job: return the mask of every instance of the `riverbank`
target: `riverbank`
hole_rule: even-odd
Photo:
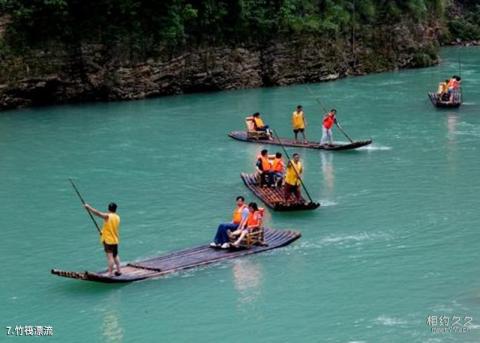
[[[457,1],[445,11],[425,1],[425,7],[406,6],[394,7],[360,7],[354,11],[347,4],[337,7],[338,13],[313,8],[302,10],[299,4],[293,9],[284,4],[280,13],[275,8],[265,7],[263,14],[255,12],[264,5],[254,5],[247,14],[240,15],[234,6],[223,11],[219,3],[211,11],[218,12],[219,18],[207,25],[204,21],[209,12],[186,1],[182,12],[172,4],[170,10],[179,15],[179,22],[167,29],[161,25],[157,28],[163,35],[157,36],[152,28],[128,28],[127,22],[143,22],[162,9],[141,7],[127,21],[120,12],[115,15],[101,7],[93,17],[86,16],[84,7],[65,7],[61,4],[44,4],[45,8],[39,15],[55,18],[55,25],[32,13],[30,8],[11,4],[10,12],[0,13],[0,110],[22,107],[89,101],[133,100],[165,95],[310,83],[336,80],[351,75],[360,75],[409,68],[427,67],[438,63],[438,49],[441,44],[462,43],[457,34],[474,42],[475,31],[471,23],[474,13]],[[446,13],[452,16],[451,22],[446,23],[443,17]],[[263,23],[261,27],[252,26],[251,21]],[[164,12],[158,12],[160,17],[170,18]],[[229,22],[232,16],[236,18],[235,24]],[[471,21],[462,22],[463,17]],[[45,14],[46,9],[53,13]]]
[[[466,47],[475,46],[480,46],[480,40],[473,40],[467,41],[458,40],[450,42],[444,46],[462,46]]]
[[[3,74],[0,86],[0,109],[60,103],[102,100],[108,101],[137,99],[165,95],[197,92],[285,85],[336,80],[351,75],[364,75],[369,73],[406,68],[423,67],[438,63],[433,40],[396,38],[396,42],[382,47],[352,46],[347,42],[311,38],[299,40],[273,42],[268,46],[243,46],[235,47],[225,46],[188,49],[172,56],[164,54],[148,58],[144,61],[132,61],[114,56],[102,45],[84,45],[76,52],[60,49],[31,51],[28,55],[4,62],[3,68],[8,72]]]
[[[420,21],[413,19],[404,19],[400,22],[364,25],[361,31],[354,34],[329,35],[305,32],[287,35],[283,34],[274,39],[261,42],[235,43],[222,42],[215,44],[193,43],[174,49],[160,43],[147,54],[135,54],[129,45],[113,45],[82,40],[71,42],[49,41],[40,47],[24,49],[19,53],[12,49],[0,55],[0,110],[32,106],[89,101],[107,101],[140,99],[165,95],[223,90],[278,86],[336,80],[351,75],[359,75],[408,68],[426,67],[437,63],[440,24],[435,21]]]

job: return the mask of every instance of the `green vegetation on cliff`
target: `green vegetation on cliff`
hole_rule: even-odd
[[[403,68],[425,67],[436,63],[440,37],[446,41],[477,39],[480,11],[474,0],[0,0],[0,109],[43,104],[90,100],[138,99],[153,96],[210,90],[232,89],[324,81],[343,77]]]
[[[461,1],[452,1],[447,8],[447,21],[448,25],[447,40],[454,40],[458,39],[462,41],[480,41],[480,4],[478,0],[465,0]]]
[[[10,16],[11,21],[6,37],[9,44],[16,47],[35,47],[52,40],[73,43],[80,41],[108,44],[126,44],[140,52],[147,52],[162,43],[171,47],[181,47],[186,44],[219,43],[257,43],[287,34],[300,34],[304,33],[329,36],[354,36],[368,30],[373,30],[379,25],[398,22],[406,18],[416,21],[423,21],[441,16],[444,8],[442,0],[161,0],[0,0],[1,11]]]

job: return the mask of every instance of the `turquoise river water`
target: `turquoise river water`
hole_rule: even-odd
[[[239,179],[240,171],[253,171],[253,161],[261,146],[234,141],[225,135],[230,131],[244,128],[243,116],[258,110],[282,136],[290,135],[290,115],[297,103],[303,104],[309,124],[308,137],[320,139],[321,110],[304,85],[177,96],[131,102],[103,103],[34,108],[0,113],[0,213],[2,281],[0,287],[1,342],[29,339],[7,334],[7,326],[53,326],[53,336],[38,339],[56,342],[480,342],[480,229],[479,225],[480,158],[480,48],[450,48],[442,51],[442,63],[437,67],[355,77],[310,86],[328,107],[336,106],[342,126],[356,139],[374,138],[374,145],[356,152],[334,153],[298,149],[306,166],[305,181],[313,197],[321,202],[321,209],[305,213],[267,213],[267,224],[275,228],[300,230],[303,238],[285,248],[179,273],[163,278],[116,286],[60,278],[50,274],[50,268],[82,271],[103,269],[106,262],[94,228],[67,180],[74,176],[89,203],[102,209],[109,201],[117,201],[122,218],[120,255],[123,261],[145,258],[210,241],[219,222],[229,221],[236,194],[256,200]],[[462,58],[461,71],[465,104],[458,110],[437,110],[429,103],[426,94],[439,80],[458,72],[458,56]],[[346,141],[337,130],[333,138]],[[438,332],[444,326],[451,331]]]

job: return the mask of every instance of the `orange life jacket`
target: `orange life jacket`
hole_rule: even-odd
[[[330,112],[323,120],[323,126],[327,129],[331,129],[333,125],[335,120],[334,119],[334,115]]]
[[[457,89],[459,88],[459,82],[454,78],[453,78],[449,80],[448,84],[448,88]]]
[[[246,206],[247,205],[243,205],[240,207],[236,207],[233,213],[232,220],[233,223],[236,224],[240,224],[240,223],[242,219],[242,213]]]
[[[275,158],[273,162],[272,169],[273,172],[283,172],[284,170],[284,163],[282,159],[280,158]]]
[[[262,170],[263,172],[267,172],[270,171],[271,167],[270,160],[269,162],[268,156],[266,157],[260,155],[259,157],[261,161]]]
[[[247,227],[254,228],[261,226],[263,213],[263,209],[259,209],[258,211],[253,212],[249,212],[249,215],[247,221]]]

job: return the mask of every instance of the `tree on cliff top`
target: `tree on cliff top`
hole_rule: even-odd
[[[410,18],[421,20],[428,15],[438,15],[442,8],[442,0],[181,0],[0,0],[0,11],[11,16],[12,20],[7,37],[8,42],[15,46],[33,47],[42,45],[49,41],[58,41],[70,43],[79,41],[101,43],[109,45],[126,45],[139,51],[149,51],[162,44],[171,48],[182,47],[188,44],[238,43],[257,43],[284,35],[305,33],[329,36],[333,34],[342,35],[350,35],[354,24],[361,30],[363,25],[392,23],[395,19]]]

